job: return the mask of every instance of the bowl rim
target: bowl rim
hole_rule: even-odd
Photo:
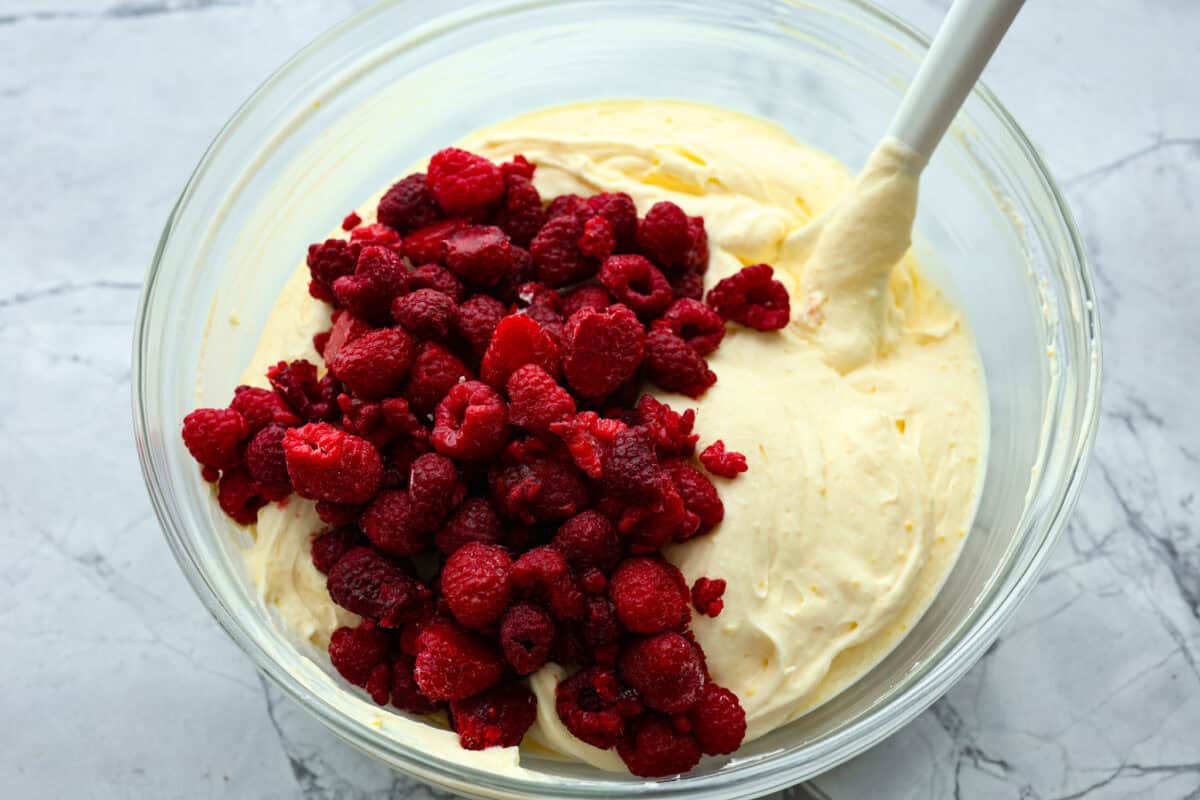
[[[789,786],[852,758],[886,738],[929,707],[952,687],[981,656],[1033,587],[1078,498],[1098,427],[1102,367],[1099,317],[1090,265],[1069,207],[1040,154],[1005,107],[982,81],[971,92],[996,118],[1036,177],[1036,186],[1051,199],[1054,213],[1050,220],[1063,234],[1072,256],[1073,269],[1068,269],[1067,297],[1078,302],[1079,314],[1073,321],[1093,356],[1082,366],[1076,391],[1082,393],[1082,405],[1077,408],[1079,431],[1050,499],[1053,509],[1037,543],[1024,560],[1014,564],[1013,589],[997,599],[990,613],[967,626],[957,645],[945,651],[940,663],[884,704],[868,710],[823,741],[828,753],[815,771],[810,764],[787,764],[786,757],[795,751],[781,751],[707,775],[637,783],[587,779],[565,785],[501,775],[437,758],[362,730],[285,670],[241,624],[210,581],[173,520],[163,469],[151,452],[153,426],[145,401],[148,375],[145,365],[151,347],[149,321],[164,255],[178,220],[215,155],[228,140],[247,111],[300,64],[352,29],[391,8],[420,5],[420,0],[383,0],[335,24],[304,46],[278,68],[243,101],[206,148],[167,217],[139,297],[132,344],[131,373],[132,413],[140,465],[154,511],[175,559],[205,608],[265,676],[344,741],[373,755],[384,754],[416,778],[465,792],[514,793],[529,797],[607,797],[615,786],[629,796],[683,797],[723,789],[722,798],[752,797]],[[561,4],[560,0],[485,0],[446,14],[428,14],[431,32],[498,14]],[[863,14],[922,53],[929,48],[929,38],[895,15],[866,0],[834,0]]]

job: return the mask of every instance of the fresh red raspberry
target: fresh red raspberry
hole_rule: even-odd
[[[384,448],[396,437],[383,426],[383,416],[381,403],[359,400],[343,392],[337,399],[337,405],[342,414],[340,422],[342,428],[348,432],[366,439],[378,449]]]
[[[405,240],[405,253],[413,265],[439,265],[444,263],[447,239],[467,224],[463,219],[448,219],[431,223],[411,231]]]
[[[405,391],[410,408],[417,414],[430,415],[449,391],[457,385],[474,377],[465,364],[449,350],[440,344],[426,342],[418,346],[408,385]]]
[[[669,279],[672,287],[673,295],[676,299],[691,299],[699,301],[703,298],[704,290],[704,281],[702,276],[694,272],[687,272],[675,278]]]
[[[564,318],[568,319],[581,309],[587,308],[597,311],[605,310],[612,302],[612,298],[608,291],[603,286],[596,284],[585,284],[567,293],[563,298],[561,312]]]
[[[600,311],[584,308],[572,315],[566,328],[563,367],[569,385],[583,397],[594,399],[602,398],[612,393],[633,376],[643,360],[645,333],[635,314],[623,305],[617,304]]]
[[[393,300],[391,307],[392,317],[409,332],[418,338],[430,340],[443,340],[449,332],[456,314],[455,302],[448,295],[432,289],[419,289],[409,294],[400,296]]]
[[[508,313],[505,304],[487,295],[476,295],[463,303],[458,307],[455,320],[455,328],[461,338],[465,341],[476,358],[481,358],[486,351],[498,324]]]
[[[514,244],[512,248],[513,258],[513,267],[496,285],[487,289],[488,294],[506,304],[506,308],[516,302],[516,291],[521,285],[534,280],[534,271],[531,256],[526,248]]]
[[[606,593],[607,585],[607,579],[603,572],[595,568],[589,568],[580,573],[580,585],[584,592],[589,595],[601,595]]]
[[[584,220],[572,214],[564,213],[554,216],[551,210],[551,216],[531,242],[529,247],[537,280],[549,286],[556,288],[588,279],[596,273],[598,264],[597,260],[587,257],[580,249],[578,243],[584,231]]]
[[[589,649],[597,663],[614,664],[618,655],[618,644],[623,632],[615,611],[615,607],[608,598],[598,593],[591,593],[586,599],[586,612],[581,632],[585,646]],[[603,578],[603,573],[593,569],[588,572]]]
[[[521,555],[513,565],[511,571],[512,582],[518,593],[527,599],[546,600],[555,618],[561,620],[578,620],[583,618],[585,611],[584,597],[566,560],[560,552],[550,546],[541,546],[528,551]]]
[[[672,482],[666,481],[660,500],[651,505],[629,506],[623,510],[617,524],[618,530],[627,542],[631,553],[653,553],[659,551],[673,540],[682,541],[695,536],[700,524],[699,516],[687,509],[677,488]]]
[[[446,215],[476,217],[481,216],[501,199],[504,192],[503,176],[499,168],[485,158],[458,148],[451,147],[439,151],[431,158],[427,173],[427,183],[430,191]]]
[[[651,505],[661,498],[663,489],[663,477],[654,448],[654,441],[649,429],[638,426],[625,428],[617,433],[602,462],[603,472],[601,480],[609,495],[623,502],[646,506]]]
[[[342,347],[371,330],[370,324],[354,315],[347,310],[341,309],[334,312],[333,323],[324,346],[319,351],[324,361],[328,363],[334,359]]]
[[[222,510],[239,524],[248,525],[256,522],[258,510],[269,502],[262,488],[255,482],[244,468],[238,467],[223,472],[218,487],[218,503]]]
[[[365,400],[376,400],[393,394],[399,389],[413,364],[415,344],[411,336],[400,328],[384,328],[370,331],[342,347],[329,365],[330,372],[357,398]]]
[[[422,693],[431,700],[461,700],[476,694],[499,682],[503,669],[503,661],[491,644],[453,623],[436,622],[425,627],[418,637],[419,652],[415,660],[414,677]]]
[[[347,433],[327,423],[310,423],[303,427],[288,429],[283,440],[287,469],[296,493],[304,498],[342,503],[362,503],[371,499],[378,490],[382,475],[382,460],[377,450],[366,440]]]
[[[787,291],[783,284],[773,278],[773,268],[765,264],[755,264],[747,267],[717,283],[708,293],[707,301],[723,319],[733,321],[761,331],[773,331],[786,327],[790,319],[790,303]]]
[[[528,675],[539,669],[547,662],[555,636],[555,623],[549,613],[539,606],[529,603],[516,603],[505,610],[499,629],[500,646],[507,661],[517,674]]]
[[[413,674],[415,660],[413,656],[403,653],[396,656],[392,663],[391,704],[401,710],[420,715],[430,714],[437,709],[437,705],[422,694]]]
[[[548,458],[537,458],[526,463],[512,464],[493,469],[491,477],[492,499],[498,511],[506,517],[525,525],[562,520],[571,517],[587,506],[589,499],[588,492],[578,472],[572,465]]]
[[[410,469],[409,491],[412,501],[422,515],[427,519],[435,521],[438,528],[448,514],[462,501],[466,491],[453,461],[446,457],[437,453],[426,453],[414,460]]]
[[[407,399],[401,397],[385,398],[379,405],[385,427],[396,434],[420,438],[426,433],[421,423],[413,412]]]
[[[668,405],[647,394],[639,399],[636,408],[636,418],[639,424],[649,430],[656,450],[660,456],[692,455],[699,436],[693,432],[695,421],[695,410],[687,409],[681,414],[676,412]]]
[[[520,309],[526,309],[532,307],[544,307],[560,315],[562,307],[562,297],[557,291],[535,281],[529,281],[517,286],[515,294],[516,305]]]
[[[706,678],[703,665],[695,647],[683,636],[674,632],[665,632],[634,641],[623,649],[618,660],[619,671],[623,680],[638,692],[643,702],[651,708],[668,713],[684,712],[698,703],[701,698]]]
[[[564,321],[561,315],[546,305],[533,305],[517,311],[520,314],[534,320],[562,351],[565,335]]]
[[[330,570],[327,579],[327,588],[332,600],[340,606],[365,618],[373,620],[384,627],[395,628],[420,617],[432,597],[429,589],[407,573],[398,565],[368,547],[355,547],[343,555]]]
[[[683,210],[677,205],[668,201],[661,201],[653,205],[644,218],[639,221],[637,229],[637,240],[640,251],[665,269],[685,266],[692,240],[689,230],[689,219]]]
[[[361,504],[349,504],[333,503],[326,501],[318,501],[314,506],[319,519],[328,525],[335,526],[352,525],[356,524],[364,509]]]
[[[372,693],[372,699],[381,706],[389,700],[392,668],[388,658],[391,645],[391,637],[388,631],[378,628],[371,620],[365,620],[356,627],[340,627],[332,633],[328,650],[333,666],[349,683],[365,688],[371,683],[373,689],[383,688],[381,692]]]
[[[526,364],[536,364],[553,376],[561,375],[561,349],[536,321],[524,314],[512,314],[502,319],[498,324],[482,360],[480,374],[483,381],[492,386],[501,389],[505,387],[510,376],[518,368]]]
[[[494,286],[513,268],[513,255],[511,243],[503,231],[495,226],[470,225],[462,228],[446,240],[445,263],[450,271],[470,285],[480,287]]]
[[[277,424],[287,428],[298,425],[300,421],[283,399],[273,392],[263,388],[241,385],[236,388],[230,408],[240,413],[247,426],[247,434],[252,435],[268,425]]]
[[[551,424],[551,431],[563,441],[576,465],[590,477],[596,479],[603,475],[603,460],[617,434],[628,426],[618,419],[604,418],[592,411],[584,411],[572,418]]]
[[[686,583],[677,568],[662,560],[645,555],[625,559],[609,578],[609,596],[616,608],[618,617],[624,626],[634,633],[649,634],[680,628],[687,620],[688,595]]]
[[[381,247],[391,251],[397,256],[404,256],[403,243],[401,237],[395,230],[385,224],[374,223],[366,226],[355,228],[350,235],[350,241],[364,247],[372,246]]]
[[[316,366],[304,359],[300,359],[290,362],[279,362],[268,370],[267,377],[278,396],[282,398],[295,414],[303,421],[325,421],[335,417],[338,410],[335,402],[338,391],[335,378],[330,374],[318,381]]]
[[[724,321],[713,309],[697,300],[683,298],[675,300],[654,326],[665,326],[685,341],[700,355],[706,355],[717,349],[725,334]]]
[[[431,224],[441,219],[441,210],[428,188],[425,173],[412,173],[391,186],[381,199],[377,209],[377,217],[380,222],[404,234]]]
[[[407,271],[399,255],[387,248],[376,246],[362,247],[354,273],[337,278],[332,285],[334,295],[338,303],[362,319],[377,325],[387,324],[390,319],[390,305],[393,298],[404,291]]]
[[[483,461],[495,455],[509,439],[508,408],[500,395],[489,386],[478,381],[469,381],[455,385],[436,407],[435,422],[430,441],[437,451],[456,459],[470,461]]]
[[[561,721],[574,736],[589,744],[602,749],[612,748],[620,739],[625,729],[625,718],[621,712],[622,686],[614,670],[604,665],[581,670],[556,686],[556,711]]]
[[[249,427],[240,413],[232,409],[196,409],[184,418],[182,435],[185,445],[195,460],[204,466],[216,469],[230,469],[241,461],[240,446],[249,434]]]
[[[308,249],[306,262],[311,274],[310,294],[318,300],[333,300],[332,285],[337,279],[354,273],[362,245],[339,239],[329,239],[322,243],[311,244]]]
[[[446,561],[441,573],[441,590],[451,612],[459,623],[468,628],[482,628],[497,621],[509,605],[513,587],[510,575],[512,560],[504,548],[494,544],[468,543],[456,550]]]
[[[715,617],[720,614],[724,606],[722,596],[726,588],[726,581],[722,579],[710,579],[706,577],[700,577],[693,585],[691,591],[692,602],[697,611],[709,617]]]
[[[688,712],[692,732],[702,752],[708,755],[722,755],[734,752],[742,743],[746,730],[745,713],[736,695],[727,689],[710,682],[705,686],[699,703]]]
[[[251,439],[245,450],[244,459],[250,475],[266,494],[274,499],[281,499],[292,493],[291,481],[288,475],[283,443],[287,429],[282,426],[272,424],[262,429]]]
[[[536,698],[523,682],[509,681],[466,699],[451,701],[450,706],[450,717],[453,729],[458,733],[461,746],[468,750],[481,750],[492,747],[514,747],[519,745],[527,730],[532,726],[537,714]]]
[[[527,247],[547,220],[542,207],[540,194],[529,179],[519,175],[512,175],[505,178],[505,195],[503,204],[496,216],[496,223],[511,239],[514,244]]]
[[[689,733],[676,731],[669,716],[658,714],[646,714],[630,723],[629,731],[616,745],[618,753],[632,774],[645,778],[665,777],[689,771],[700,761],[701,752],[693,736]]]
[[[518,176],[528,180],[532,180],[536,170],[536,165],[520,154],[516,154],[511,160],[500,165],[500,170],[506,181],[514,177]]]
[[[745,456],[737,451],[726,451],[723,440],[717,440],[702,451],[699,456],[699,460],[709,472],[715,475],[727,478],[733,478],[743,472],[747,471],[748,467]]]
[[[448,297],[456,304],[465,296],[465,289],[461,281],[445,268],[432,264],[427,264],[408,273],[405,282],[405,293],[412,293],[424,290],[430,290],[438,292]]]
[[[435,545],[444,555],[450,555],[466,544],[476,542],[487,544],[495,544],[502,541],[504,534],[499,518],[489,502],[485,498],[469,497],[461,504],[435,537]]]
[[[672,301],[673,293],[669,282],[662,272],[643,256],[635,255],[618,255],[606,259],[599,273],[599,279],[617,301],[626,305],[636,313],[639,319],[651,320],[663,313]]]
[[[605,516],[595,511],[585,511],[571,518],[560,526],[552,541],[552,545],[561,552],[572,567],[581,572],[593,568],[605,573],[611,572],[621,559],[623,547],[612,522]]]
[[[646,376],[663,390],[681,393],[694,398],[704,393],[717,379],[715,374],[709,369],[706,361],[684,340],[669,329],[655,328],[646,335],[644,363]]]
[[[602,215],[590,217],[585,224],[581,235],[577,242],[577,247],[584,255],[597,260],[602,261],[612,255],[615,249],[615,236],[611,222]]]
[[[318,536],[313,541],[311,547],[311,558],[316,569],[326,576],[340,559],[353,548],[367,544],[367,540],[363,537],[356,527],[348,525],[344,527],[333,528]]]
[[[526,364],[512,373],[507,384],[507,392],[510,401],[509,416],[512,423],[534,433],[549,435],[551,423],[571,417],[576,413],[575,402],[569,393],[564,389],[543,369],[535,364]]]
[[[686,510],[699,518],[699,524],[693,535],[703,535],[724,519],[724,507],[716,488],[708,478],[683,459],[675,459],[663,463],[664,469],[673,482],[683,501]]]
[[[547,209],[547,218],[551,219],[562,216],[576,217],[581,225],[591,216],[595,213],[589,207],[586,199],[576,194],[566,194],[558,196],[551,201]]]
[[[707,272],[709,259],[708,239],[703,218],[699,216],[688,217],[689,247],[683,266],[688,270],[696,274],[701,275]]]
[[[587,204],[590,211],[607,219],[612,226],[615,243],[615,252],[620,253],[635,252],[638,221],[636,207],[631,197],[624,193],[600,193],[588,198]]]
[[[410,477],[411,468],[416,459],[428,452],[432,452],[432,447],[427,440],[427,436],[423,435],[412,438],[404,438],[396,442],[389,448],[385,460],[384,473],[381,488],[387,489],[406,488]]]
[[[387,554],[404,557],[417,555],[428,547],[437,521],[429,518],[423,510],[414,504],[408,490],[388,490],[379,493],[363,512],[360,523],[365,534],[376,547]]]

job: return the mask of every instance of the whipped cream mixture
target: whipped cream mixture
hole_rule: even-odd
[[[747,713],[748,741],[814,708],[859,678],[893,648],[929,604],[948,572],[971,523],[985,458],[986,402],[981,367],[964,320],[922,276],[908,249],[920,162],[896,143],[881,144],[856,182],[835,159],[802,146],[771,123],[716,108],[664,101],[615,101],[558,108],[526,115],[472,134],[459,144],[498,162],[520,152],[539,166],[534,181],[544,198],[570,192],[625,191],[642,211],[666,199],[705,219],[712,254],[707,286],[751,263],[770,262],[792,297],[792,324],[773,334],[733,326],[710,362],[719,382],[697,401],[659,392],[674,408],[695,407],[703,445],[718,438],[747,457],[750,471],[735,480],[714,478],[726,507],[726,519],[710,534],[667,551],[690,582],[702,576],[726,579],[725,609],[716,619],[695,615],[693,623],[715,681],[737,693]],[[309,502],[293,497],[287,505],[263,508],[246,560],[254,583],[293,632],[324,648],[333,629],[358,619],[333,604],[308,556],[312,535],[322,527]],[[270,317],[243,380],[265,386],[265,368],[281,359],[305,357],[318,362],[310,337],[328,326],[329,310],[306,294],[307,271],[302,266],[287,285]],[[598,750],[571,736],[554,713],[554,688],[564,672],[552,663],[530,678],[539,702],[538,721],[526,741],[531,751],[556,753],[610,770],[625,770],[615,752]],[[520,769],[517,750],[502,757],[463,752],[464,760],[480,756],[490,769]],[[405,738],[452,736],[414,721]],[[377,196],[358,211],[366,222],[373,221]]]

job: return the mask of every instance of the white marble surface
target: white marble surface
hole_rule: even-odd
[[[302,43],[365,3],[344,0],[2,0],[0,11],[0,340],[10,386],[0,397],[0,794],[10,797],[441,797],[400,778],[342,745],[263,681],[192,596],[158,532],[138,472],[129,421],[130,333],[139,284],[169,207],[210,137],[258,82]],[[1068,192],[1096,269],[1105,329],[1105,402],[1096,456],[1077,514],[1037,589],[989,655],[943,701],[884,744],[814,783],[834,798],[1015,798],[1200,797],[1200,541],[1195,494],[1200,477],[1200,435],[1195,398],[1200,367],[1200,224],[1200,4],[1192,0],[1037,0],[1025,9],[987,78],[1041,148]],[[928,31],[935,28],[948,0],[889,0],[886,4]]]

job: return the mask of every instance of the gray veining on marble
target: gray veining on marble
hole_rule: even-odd
[[[0,786],[7,797],[129,797],[444,798],[400,777],[345,746],[263,680],[196,601],[162,541],[140,480],[129,422],[129,343],[137,291],[163,221],[193,164],[222,123],[266,74],[315,34],[365,4],[358,0],[0,0],[0,352],[5,353],[8,389],[0,394],[0,546]],[[1070,198],[1096,270],[1105,330],[1105,402],[1096,455],[1077,513],[1038,586],[991,652],[943,700],[884,744],[814,782],[832,798],[1200,798],[1200,531],[1196,525],[1200,451],[1196,396],[1200,385],[1200,7],[1194,0],[1035,0],[1023,12],[986,78],[1043,151]],[[890,0],[885,4],[927,31],[934,30],[948,0]]]

